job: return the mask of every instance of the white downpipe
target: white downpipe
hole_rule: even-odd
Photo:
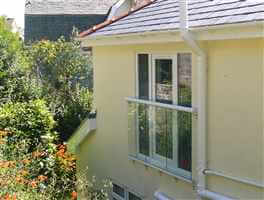
[[[196,41],[193,36],[188,29],[188,0],[180,0],[180,32],[183,39],[191,48],[198,57],[198,61],[197,65],[198,71],[198,117],[197,150],[197,175],[198,173],[197,182],[197,190],[202,191],[206,189],[205,175],[203,172],[204,169],[206,169],[206,140],[207,124],[206,113],[207,85],[207,58],[206,53],[199,45]]]
[[[197,145],[197,192],[200,197],[208,198],[214,200],[231,200],[232,198],[210,191],[206,189],[206,177],[203,171],[206,168],[207,162],[206,150],[207,144],[207,102],[207,54],[199,45],[192,34],[189,30],[188,21],[188,0],[180,0],[180,32],[183,39],[189,46],[198,57],[198,61],[197,65],[198,71],[198,122]]]
[[[217,193],[206,190],[201,190],[203,191],[198,191],[198,194],[200,197],[207,198],[215,200],[233,200],[233,198],[228,197]]]
[[[155,192],[154,196],[156,200],[174,200],[172,199],[165,194],[161,192],[157,192],[159,191]]]

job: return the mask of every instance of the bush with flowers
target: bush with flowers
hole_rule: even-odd
[[[0,17],[0,200],[41,200],[54,199],[58,200],[77,199],[77,190],[82,199],[91,199],[104,200],[108,199],[107,191],[111,184],[105,181],[98,185],[96,180],[88,181],[85,174],[76,175],[76,161],[74,156],[67,151],[67,147],[58,138],[65,140],[69,137],[91,110],[92,102],[92,93],[82,85],[87,85],[82,76],[90,74],[87,70],[90,65],[87,59],[80,54],[78,42],[66,42],[62,39],[56,42],[42,41],[33,45],[30,49],[25,48],[17,36],[7,27],[5,18]]]
[[[70,198],[75,189],[76,178],[75,173],[75,157],[67,152],[65,144],[57,145],[57,133],[53,131],[55,123],[51,114],[46,106],[44,101],[40,100],[36,100],[25,103],[8,103],[0,108],[0,188],[0,199],[5,198],[7,194],[11,198],[24,199],[65,199]]]
[[[77,190],[84,199],[93,199],[104,200],[108,199],[108,191],[111,187],[111,183],[105,180],[100,185],[94,176],[90,182],[86,177],[87,172],[81,172],[76,175],[76,161],[75,156],[68,152],[66,144],[59,144],[57,138],[57,134],[54,130],[55,122],[43,100],[36,100],[26,103],[8,103],[0,107],[0,196],[0,200],[11,200],[16,199],[25,200],[68,199],[77,199]]]

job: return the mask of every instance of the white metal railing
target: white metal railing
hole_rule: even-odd
[[[129,107],[128,112],[128,121],[129,158],[135,158],[132,160],[140,160],[148,166],[167,172],[176,176],[191,180],[192,154],[192,115],[194,108],[175,105],[167,104],[133,98],[126,98]]]
[[[248,179],[244,178],[237,177],[230,175],[226,174],[222,172],[217,171],[209,169],[205,169],[204,172],[205,175],[212,175],[221,177],[232,180],[233,181],[234,181],[250,185],[261,188],[264,188],[264,184],[259,183],[253,180]]]
[[[197,112],[195,108],[191,107],[187,107],[175,105],[161,103],[152,101],[139,99],[130,97],[128,97],[124,99],[128,102],[134,103],[138,103],[152,106],[164,108],[171,109],[179,111],[183,111],[185,112],[192,113]]]

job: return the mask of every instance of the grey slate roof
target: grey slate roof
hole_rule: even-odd
[[[30,0],[30,3],[27,3],[25,10],[25,14],[28,15],[58,15],[62,14],[67,15],[65,14],[72,15],[80,15],[95,14],[99,15],[100,14],[107,14],[108,11],[111,7],[117,0]]]
[[[264,0],[248,0],[244,1],[236,0],[189,0],[189,26],[192,27],[213,26],[218,25],[239,23],[255,21],[264,21]],[[157,0],[157,1],[111,24],[89,35],[92,36],[99,36],[108,35],[125,34],[152,31],[162,31],[178,29],[179,27],[179,0]]]

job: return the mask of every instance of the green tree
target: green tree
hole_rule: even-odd
[[[89,57],[83,55],[80,50],[80,45],[78,41],[72,40],[68,43],[62,38],[54,42],[50,41],[42,41],[35,43],[29,48],[28,52],[30,63],[30,69],[37,81],[37,83],[42,89],[42,96],[47,102],[51,110],[55,115],[55,119],[58,123],[57,130],[60,134],[62,140],[67,140],[78,126],[79,126],[82,120],[88,116],[92,108],[92,95],[91,91],[92,85],[92,66]]]
[[[31,99],[35,99],[39,97],[38,92],[36,85],[31,77],[29,77],[29,73],[28,69],[29,65],[27,56],[26,56],[24,48],[23,43],[20,39],[18,34],[12,32],[7,24],[5,17],[0,17],[0,103],[1,104],[11,101],[27,101]]]

